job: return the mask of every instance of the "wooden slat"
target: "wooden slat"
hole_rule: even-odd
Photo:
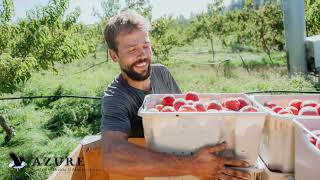
[[[84,166],[66,166],[66,159],[50,176],[48,179],[49,180],[85,180],[85,173]],[[78,157],[83,159],[82,146],[80,143],[72,152],[68,157],[74,159],[75,161]]]
[[[49,177],[49,180],[108,180],[143,180],[143,177],[131,177],[107,173],[103,168],[102,163],[102,150],[100,145],[101,141],[100,136],[86,136],[77,147],[68,157],[73,157],[71,158],[76,159],[79,157],[83,157],[84,161],[84,166],[80,167],[77,166],[67,172],[63,171],[64,168],[70,168],[66,167],[66,161],[64,161],[60,167]],[[140,146],[144,146],[145,143],[144,138],[131,138],[127,141]]]
[[[109,174],[103,169],[102,162],[102,157],[101,159],[102,153],[102,149],[100,148],[93,148],[95,149],[86,150],[85,149],[83,153],[84,155],[85,167],[86,171],[85,176],[86,174],[86,180],[110,180],[109,178]]]

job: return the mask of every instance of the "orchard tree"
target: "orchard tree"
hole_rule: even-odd
[[[14,5],[12,0],[2,0],[2,6],[0,6],[0,22],[2,23],[6,23],[10,21],[11,21],[11,20],[14,15]]]
[[[224,27],[223,16],[223,12],[224,8],[222,0],[214,0],[214,2],[213,3],[208,5],[208,9],[207,13],[203,13],[199,15],[198,15],[192,20],[191,25],[190,35],[190,39],[204,38],[210,41],[212,56],[212,60],[213,62],[215,57],[214,42],[214,38],[217,37],[223,42]]]
[[[165,63],[168,63],[170,52],[174,46],[178,46],[182,45],[181,39],[179,37],[180,35],[179,30],[173,28],[173,24],[174,22],[171,17],[162,17],[152,22],[152,29],[150,33],[151,35],[152,47],[154,55],[156,56],[158,61]]]
[[[82,28],[76,22],[81,12],[78,8],[73,12],[66,14],[69,4],[69,0],[50,0],[47,6],[40,6],[33,10],[27,13],[27,17],[16,23],[11,22],[14,12],[13,0],[3,0],[0,9],[0,85],[0,94],[7,93],[13,93],[30,78],[33,71],[48,70],[57,71],[55,64],[60,63],[65,64],[70,63],[85,56],[89,53],[94,50],[86,40],[90,38],[81,32]],[[1,124],[3,127],[4,117],[0,116]],[[8,140],[12,136],[12,132],[8,132]]]
[[[268,56],[270,61],[273,63],[271,55],[272,51],[277,50],[284,50],[284,35],[283,18],[281,9],[275,4],[273,3],[262,6],[256,11],[251,12],[253,13],[251,20],[248,22],[249,28],[248,29],[251,35],[251,39],[254,45],[265,52]]]
[[[5,86],[10,86],[10,85],[3,83],[9,77],[6,77],[11,75],[8,81],[15,79],[14,74],[17,73],[21,73],[22,75],[26,75],[27,69],[29,66],[29,64],[32,64],[33,59],[30,59],[30,61],[24,62],[18,62],[22,60],[13,59],[6,53],[6,49],[10,46],[12,42],[10,41],[14,36],[15,31],[15,27],[10,24],[10,22],[14,14],[14,6],[12,0],[3,0],[0,9],[0,85],[1,83],[0,90],[0,96],[1,94],[2,89],[6,89],[9,87],[2,87]],[[7,135],[4,137],[6,143],[13,137],[15,133],[13,128],[7,125],[5,118],[0,113],[0,127],[2,127]],[[9,75],[5,73],[12,73]],[[11,65],[14,64],[14,66]]]
[[[213,29],[212,30],[213,24],[209,15],[205,14],[202,14],[197,16],[196,17],[191,23],[192,29],[191,38],[193,39],[200,38],[204,38],[210,41],[212,56],[212,61],[214,61],[215,56],[215,52],[213,44],[213,40],[215,37],[215,35]]]
[[[100,19],[100,20],[97,24],[95,30],[94,28],[92,33],[96,35],[96,39],[97,38],[102,42],[104,43],[107,49],[107,63],[109,60],[109,51],[108,53],[109,48],[108,48],[107,44],[104,39],[104,34],[103,32],[104,28],[111,17],[119,13],[121,9],[121,5],[119,0],[103,0],[100,5],[102,9],[102,13],[100,13],[94,9],[93,10],[94,15]]]
[[[310,36],[315,35],[319,35],[320,33],[320,1],[318,0],[306,0],[306,17],[307,35]]]
[[[267,54],[271,63],[273,63],[271,55],[273,51],[278,50],[284,50],[284,32],[282,12],[280,7],[275,3],[270,2],[264,5],[257,9],[255,5],[253,0],[248,0],[242,10],[238,9],[230,11],[225,14],[225,35],[228,36],[228,45],[232,47],[234,51],[235,50],[241,52],[244,46],[252,46],[257,48],[261,50]]]
[[[17,31],[14,45],[11,49],[11,56],[21,58],[32,57],[37,60],[35,66],[36,70],[47,70],[52,69],[56,71],[55,64],[58,63],[64,63],[62,64],[70,63],[85,56],[90,53],[86,39],[81,32],[81,26],[75,23],[80,15],[80,10],[78,9],[69,14],[65,13],[69,5],[69,0],[52,0],[47,6],[39,7],[34,10],[29,12],[26,19],[20,21],[17,26]]]
[[[227,12],[224,17],[225,24],[224,28],[225,30],[225,36],[226,36],[228,40],[227,44],[231,47],[241,51],[243,47],[244,46],[250,44],[251,40],[251,34],[252,33],[247,30],[252,27],[249,23],[255,14],[251,13],[254,11],[253,1],[247,1],[247,3],[245,4],[243,9],[237,9]]]

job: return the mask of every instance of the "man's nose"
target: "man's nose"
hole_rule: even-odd
[[[147,56],[147,49],[143,47],[145,46],[139,46],[138,51],[138,57],[141,58],[146,58]]]

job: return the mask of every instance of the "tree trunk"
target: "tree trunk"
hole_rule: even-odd
[[[224,62],[224,77],[227,78],[231,78],[231,73],[230,60],[228,60]]]
[[[0,126],[3,128],[7,135],[5,139],[5,140],[9,141],[12,137],[13,135],[14,137],[14,130],[8,126],[6,122],[4,117],[1,115],[0,116]]]
[[[247,65],[241,55],[239,51],[238,54],[241,60],[243,65],[246,69],[248,73],[250,73],[249,69]]]
[[[271,52],[267,46],[264,39],[263,38],[263,42],[264,50],[268,56],[270,61],[273,66],[274,64],[274,63],[271,57]]]
[[[270,62],[271,60],[272,65],[274,65],[274,63],[271,57],[271,53],[269,49],[267,47],[267,54],[269,58]]]
[[[271,55],[271,52],[266,43],[266,41],[263,35],[263,32],[261,36],[262,38],[263,48],[264,50],[267,54],[272,65],[274,65],[274,63],[272,59],[270,53]]]
[[[213,39],[211,38],[210,40],[212,53],[212,62],[214,62],[215,54],[215,53],[213,45]]]

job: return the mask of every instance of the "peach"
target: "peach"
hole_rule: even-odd
[[[291,110],[292,114],[297,115],[299,114],[299,110],[295,107],[293,106],[289,106],[285,109],[287,109]]]
[[[229,98],[225,100],[224,99],[223,106],[224,107],[234,111],[238,111],[240,108],[240,103],[237,99],[233,98]]]
[[[222,107],[221,111],[233,111],[233,110],[223,107]]]
[[[171,106],[166,106],[160,111],[163,112],[175,112],[175,109]]]
[[[306,106],[306,107],[301,108],[298,115],[311,116],[315,116],[319,115],[319,114],[316,108],[310,106]]]
[[[242,108],[249,105],[249,101],[242,97],[237,97],[239,98],[235,98],[239,101],[240,105],[239,109],[243,109]]]
[[[195,107],[191,105],[184,105],[180,107],[178,111],[181,112],[196,112],[197,111]]]
[[[278,106],[274,103],[269,102],[265,102],[264,105],[265,106],[271,109],[276,106]]]
[[[300,107],[300,109],[307,106],[314,107],[316,107],[318,105],[317,102],[316,102],[312,100],[306,100],[304,101],[303,101]]]
[[[199,101],[199,97],[197,93],[195,92],[188,92],[185,94],[185,98],[186,100]]]
[[[284,115],[288,115],[292,114],[292,111],[289,109],[280,109],[282,110],[278,111],[278,114]]]
[[[177,110],[178,112],[179,108],[183,105],[186,105],[187,104],[186,100],[182,98],[180,98],[176,99],[173,103],[173,106],[176,112]]]
[[[256,108],[252,106],[248,105],[249,106],[244,106],[241,110],[240,108],[240,112],[257,112],[258,111],[257,108]]]
[[[281,106],[275,106],[272,108],[272,112],[273,110],[276,114],[277,113],[284,108]]]
[[[217,110],[221,110],[222,108],[221,104],[218,102],[214,100],[213,100],[209,102],[206,107],[207,110],[213,109]]]
[[[289,106],[295,107],[297,110],[300,110],[302,102],[302,101],[298,99],[294,99],[289,102]]]
[[[175,97],[172,95],[167,95],[163,97],[162,101],[162,105],[165,106],[173,106],[173,101],[174,103]]]
[[[188,100],[186,101],[188,105],[193,105],[194,103],[194,101],[190,100]]]
[[[157,104],[155,107],[159,112],[165,107],[161,104]]]
[[[206,110],[205,106],[200,102],[198,101],[199,102],[195,102],[193,105],[196,109],[198,112],[205,112]]]

